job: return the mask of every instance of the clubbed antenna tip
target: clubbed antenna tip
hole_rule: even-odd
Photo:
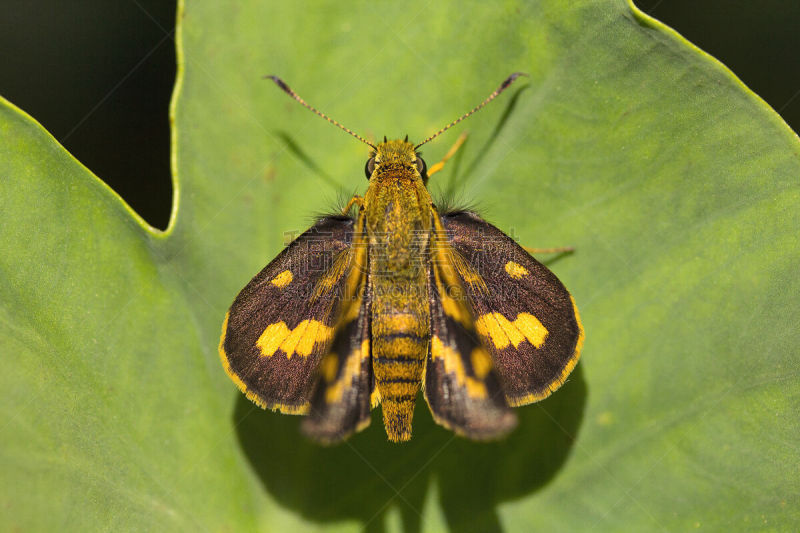
[[[292,91],[285,82],[278,77],[274,75],[265,75],[262,79],[270,79],[274,82],[285,92],[291,95],[295,94]]]
[[[296,93],[280,78],[274,75],[265,75],[262,79],[270,79],[282,90],[303,106],[330,123],[338,127],[347,133],[369,146],[374,150],[375,146],[351,130],[347,128],[335,120],[329,117],[304,101],[300,96]]]

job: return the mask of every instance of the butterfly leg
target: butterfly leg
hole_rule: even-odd
[[[565,247],[543,248],[536,248],[524,246],[521,247],[531,255],[538,254],[566,253],[574,252],[576,248],[572,247]]]
[[[442,169],[447,161],[452,157],[463,144],[467,137],[467,133],[462,133],[458,139],[455,143],[445,155],[442,160],[430,167],[427,172],[427,177],[430,178],[434,174]]]
[[[354,195],[348,202],[342,210],[342,214],[347,215],[351,209],[353,205],[357,205],[360,209],[364,207],[364,198],[358,195]]]

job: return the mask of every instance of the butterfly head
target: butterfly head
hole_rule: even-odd
[[[404,140],[387,140],[385,136],[383,142],[377,144],[371,152],[365,166],[365,174],[367,179],[384,176],[389,173],[398,172],[409,172],[416,173],[422,179],[426,179],[426,165],[424,161],[416,150],[414,144],[408,141],[407,135]]]

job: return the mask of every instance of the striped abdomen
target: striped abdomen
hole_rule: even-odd
[[[373,298],[371,322],[373,367],[376,384],[381,400],[384,423],[389,439],[393,441],[405,441],[411,438],[411,425],[416,398],[422,381],[430,336],[430,320],[426,285],[406,282],[378,282],[373,285]]]

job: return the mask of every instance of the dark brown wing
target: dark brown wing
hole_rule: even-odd
[[[573,299],[555,275],[529,255],[523,248],[502,232],[473,213],[461,212],[441,216],[450,244],[460,256],[454,259],[474,315],[475,328],[492,354],[495,367],[500,375],[506,399],[511,406],[523,405],[546,398],[563,383],[578,361],[583,341],[583,331]]]
[[[335,314],[347,275],[354,222],[351,218],[334,216],[321,219],[286,248],[247,284],[234,301],[225,319],[219,350],[223,366],[231,378],[247,396],[259,406],[291,414],[302,414],[308,411],[311,388],[317,366],[332,341],[336,324]]]
[[[374,387],[371,359],[369,329],[369,297],[367,285],[361,277],[358,301],[345,303],[339,328],[327,354],[323,357],[311,400],[311,408],[308,416],[303,422],[303,430],[310,437],[324,443],[337,442],[368,426],[370,421],[371,397]]]
[[[479,440],[498,438],[509,432],[516,424],[516,417],[506,402],[501,385],[489,354],[482,345],[469,320],[459,320],[470,316],[464,300],[458,297],[459,288],[447,287],[434,262],[429,289],[429,296],[431,303],[431,343],[426,364],[424,394],[436,422],[468,438]]]

